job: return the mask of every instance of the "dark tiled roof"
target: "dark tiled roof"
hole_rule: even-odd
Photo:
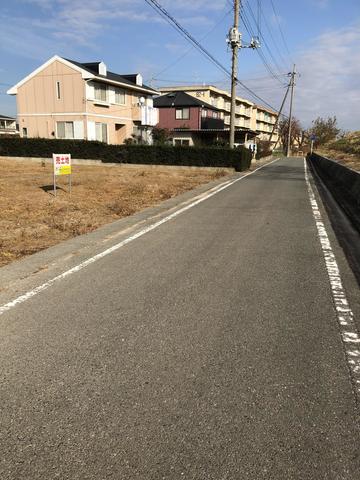
[[[154,107],[160,108],[163,107],[170,107],[174,106],[177,107],[198,106],[202,106],[209,109],[217,111],[219,110],[217,108],[190,95],[182,91],[173,91],[175,92],[170,92],[164,95],[154,98]]]
[[[100,79],[105,79],[117,82],[131,86],[134,86],[153,93],[155,89],[143,84],[141,86],[136,84],[136,78],[137,74],[127,74],[121,75],[113,72],[107,71],[106,76],[98,74],[98,67],[101,62],[83,63],[78,62],[65,58],[63,59],[85,70],[94,75]]]
[[[5,120],[11,120],[15,121],[16,119],[16,118],[3,115],[0,114],[0,119]]]

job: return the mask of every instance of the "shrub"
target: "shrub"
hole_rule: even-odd
[[[260,140],[258,143],[257,148],[256,159],[260,159],[272,155],[271,144],[272,143],[266,140]]]
[[[28,139],[18,138],[0,138],[0,155],[5,156],[36,157],[51,157],[53,153],[70,153],[73,158],[84,159],[99,159],[107,163],[116,163],[185,166],[214,167],[221,168],[233,167],[238,172],[249,168],[252,154],[244,147],[231,150],[227,148],[174,146],[162,145],[108,145],[104,143],[95,141],[51,139],[32,138]]]

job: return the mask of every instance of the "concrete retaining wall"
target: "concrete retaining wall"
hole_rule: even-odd
[[[346,213],[357,230],[360,232],[360,173],[349,168],[334,161],[316,154],[308,155],[308,160],[315,171],[320,177],[331,192],[334,197]]]

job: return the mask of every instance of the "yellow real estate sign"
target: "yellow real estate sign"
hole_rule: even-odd
[[[54,175],[71,175],[71,155],[69,154],[53,154],[54,171]]]

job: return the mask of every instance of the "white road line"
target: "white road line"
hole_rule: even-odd
[[[324,257],[331,288],[331,290],[341,337],[343,343],[347,361],[358,401],[360,402],[360,337],[354,320],[354,316],[348,302],[342,282],[338,265],[324,224],[322,218],[309,178],[306,160],[304,159],[305,176],[311,205]]]
[[[179,215],[192,208],[234,184],[253,174],[259,170],[279,160],[280,159],[276,159],[271,162],[259,167],[253,171],[246,174],[241,177],[231,181],[226,182],[204,194],[200,198],[149,226],[141,230],[135,234],[94,256],[68,270],[44,283],[9,302],[1,306],[0,307],[0,315],[1,315],[18,305],[24,302],[50,287],[56,283],[94,263],[138,238],[166,223]]]

